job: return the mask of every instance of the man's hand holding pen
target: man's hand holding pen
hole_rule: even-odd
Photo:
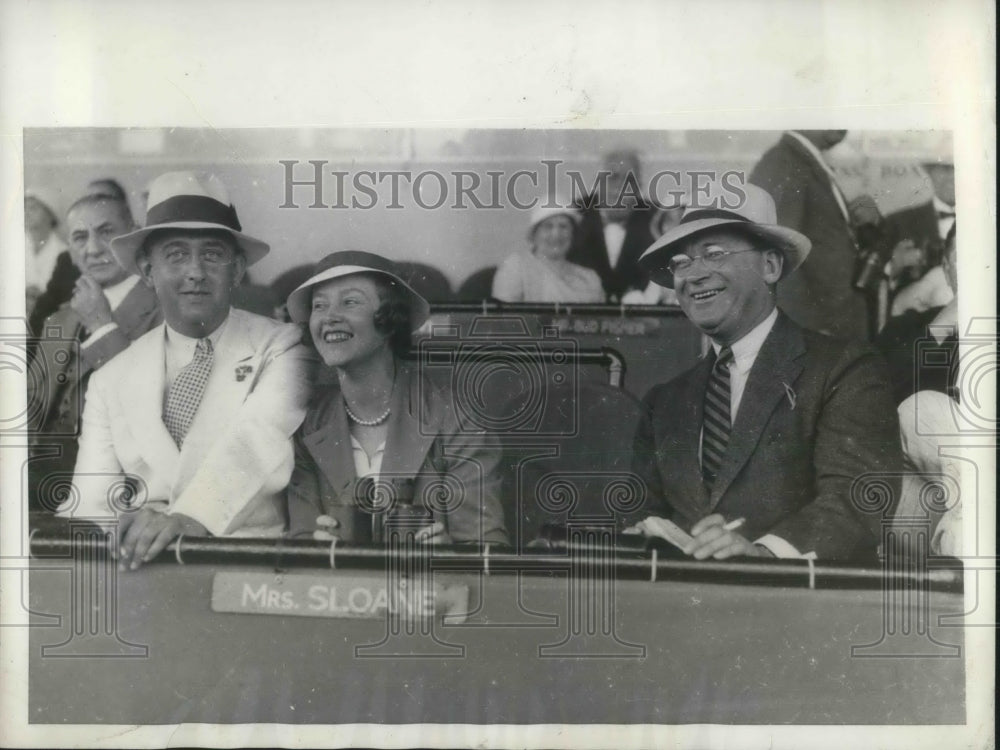
[[[691,529],[692,541],[682,549],[685,553],[699,560],[711,558],[721,560],[736,556],[764,556],[768,554],[745,537],[735,532],[746,520],[742,518],[727,522],[721,514],[712,514],[698,521]]]

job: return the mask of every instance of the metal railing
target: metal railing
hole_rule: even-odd
[[[386,546],[285,538],[182,537],[171,543],[152,563],[168,563],[260,567],[278,570],[291,569],[385,570],[392,555],[424,559],[432,570],[508,575],[520,573],[541,574],[571,570],[582,575],[612,573],[616,578],[657,582],[676,581],[718,584],[827,589],[855,589],[884,590],[888,585],[907,586],[918,584],[929,590],[959,593],[963,591],[962,561],[943,557],[935,566],[924,570],[903,566],[888,573],[884,567],[795,559],[766,559],[696,560],[684,556],[666,542],[633,535],[609,534],[610,544],[596,545],[570,535],[540,540],[540,545],[523,552],[498,544],[407,545],[388,553]],[[31,531],[30,548],[33,559],[104,559],[107,544],[113,543],[115,534],[78,535],[74,540],[65,526],[48,521]]]

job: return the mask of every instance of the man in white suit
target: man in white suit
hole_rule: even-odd
[[[61,509],[61,514],[119,523],[121,567],[135,568],[156,556],[178,535],[279,535],[284,528],[283,494],[294,464],[291,436],[304,418],[313,360],[296,327],[232,308],[230,300],[246,269],[269,251],[268,244],[244,234],[223,184],[215,176],[176,171],[160,176],[150,186],[146,228],[113,239],[112,251],[123,268],[138,273],[156,292],[165,320],[95,374],[89,385],[74,479],[77,495]]]

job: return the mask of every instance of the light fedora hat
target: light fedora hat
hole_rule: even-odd
[[[145,240],[152,232],[163,229],[198,230],[224,230],[231,234],[243,252],[249,267],[269,253],[269,245],[244,233],[225,186],[217,176],[189,171],[178,171],[161,174],[149,186],[146,226],[130,233],[114,238],[111,243],[112,252],[120,264],[128,271],[139,274],[134,258]]]
[[[414,290],[404,278],[395,263],[385,257],[364,251],[350,250],[332,253],[326,256],[317,263],[311,276],[289,295],[286,306],[291,320],[296,323],[308,322],[310,316],[312,295],[316,286],[337,278],[360,273],[376,274],[387,278],[399,285],[408,298],[409,304],[412,330],[417,330],[426,321],[430,314],[430,307],[428,301]]]
[[[736,208],[729,208],[689,206],[685,210],[679,223],[666,232],[643,253],[638,262],[639,266],[658,284],[670,288],[674,286],[673,277],[668,267],[669,260],[683,250],[682,243],[707,230],[725,228],[751,235],[764,240],[785,256],[781,278],[785,277],[801,265],[810,252],[812,243],[805,235],[793,229],[778,224],[774,200],[767,191],[748,182],[741,187],[746,197]]]

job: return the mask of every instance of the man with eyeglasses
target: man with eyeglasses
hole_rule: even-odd
[[[133,569],[155,556],[178,535],[280,536],[284,528],[283,494],[294,464],[291,436],[304,418],[313,358],[302,344],[299,328],[231,307],[232,296],[247,267],[267,255],[269,245],[244,233],[222,182],[216,176],[176,171],[160,176],[150,185],[146,227],[112,239],[111,248],[119,264],[155,290],[165,320],[95,374],[89,386],[74,478],[76,493],[60,510],[60,514],[105,523],[118,521],[119,566]]]
[[[686,373],[649,391],[635,445],[635,471],[646,483],[651,514],[669,517],[694,538],[683,550],[698,559],[740,556],[811,557],[830,560],[874,560],[882,523],[892,512],[872,501],[884,490],[888,506],[898,497],[901,457],[896,414],[885,364],[866,344],[841,341],[797,326],[775,306],[776,286],[805,260],[812,246],[804,234],[777,224],[774,201],[765,190],[747,183],[745,200],[736,208],[687,208],[681,222],[652,245],[639,261],[655,282],[674,289],[685,314],[711,341],[707,355]]]

